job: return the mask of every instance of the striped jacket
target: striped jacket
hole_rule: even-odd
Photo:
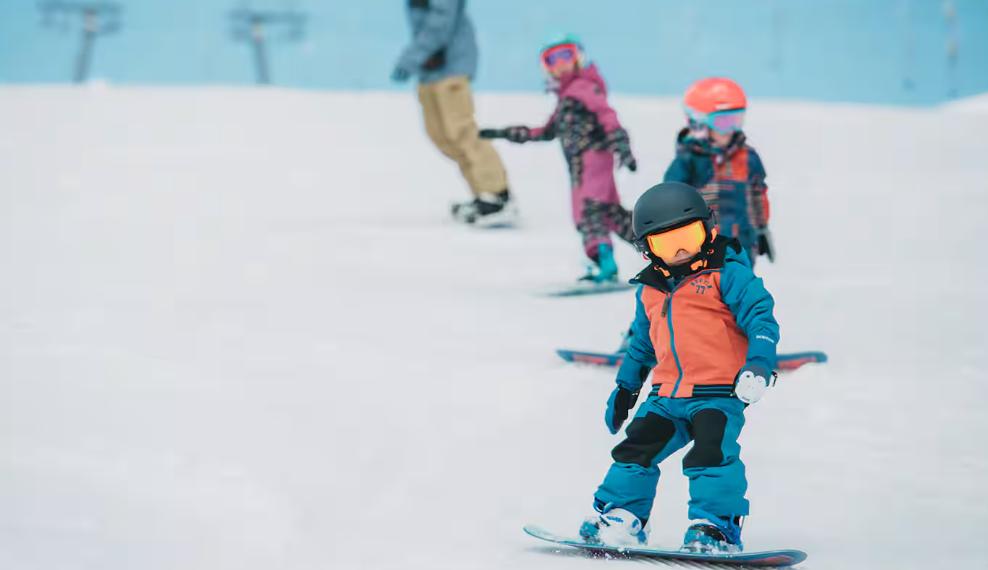
[[[745,133],[738,133],[726,148],[718,149],[711,146],[708,141],[691,138],[687,128],[678,134],[676,156],[664,175],[664,181],[674,181],[686,183],[699,189],[710,207],[715,213],[720,234],[738,239],[750,255],[758,244],[756,230],[768,226],[770,212],[765,181],[766,173],[758,153],[746,143]]]

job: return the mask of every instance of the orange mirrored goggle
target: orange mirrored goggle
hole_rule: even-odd
[[[699,253],[706,239],[706,229],[702,220],[697,220],[687,225],[647,236],[646,239],[649,250],[663,260],[673,259],[680,250],[684,250],[692,255]]]

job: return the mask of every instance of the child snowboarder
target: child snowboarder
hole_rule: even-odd
[[[678,133],[676,156],[664,175],[664,181],[682,182],[699,189],[715,217],[719,235],[733,237],[741,243],[753,266],[757,255],[765,255],[774,262],[774,247],[768,225],[770,211],[765,180],[766,174],[758,153],[746,143],[746,137],[742,129],[747,105],[746,96],[742,88],[731,79],[715,77],[698,80],[688,88],[684,96],[684,107],[689,124]],[[631,334],[629,330],[616,352],[625,353]]]
[[[682,182],[698,188],[715,215],[718,229],[721,235],[738,239],[754,264],[756,255],[765,255],[774,261],[774,249],[768,228],[769,206],[765,181],[766,174],[759,156],[754,149],[746,144],[746,137],[742,129],[746,107],[746,97],[742,88],[731,79],[714,77],[697,81],[688,88],[684,96],[684,105],[689,125],[678,133],[676,157],[666,171],[664,180]]]
[[[579,40],[570,34],[545,46],[541,53],[541,62],[547,77],[548,88],[559,96],[557,106],[547,123],[541,127],[512,126],[502,129],[481,129],[481,138],[503,138],[512,142],[547,141],[559,137],[568,164],[571,182],[572,216],[577,229],[581,234],[585,253],[592,262],[582,280],[600,283],[617,281],[617,267],[610,238],[611,231],[630,243],[633,239],[629,212],[621,206],[614,179],[614,153],[618,156],[619,164],[634,172],[637,167],[626,131],[621,127],[616,114],[607,101],[607,88],[595,65],[589,61]]]
[[[644,192],[633,209],[633,224],[638,246],[651,263],[633,281],[639,284],[630,345],[616,377],[616,386],[607,403],[605,421],[612,434],[618,431],[635,405],[646,377],[652,371],[652,389],[627,429],[626,438],[611,451],[614,462],[594,495],[595,514],[584,521],[579,532],[590,543],[645,544],[648,538],[648,522],[660,473],[658,464],[691,441],[695,442],[683,462],[684,473],[690,480],[689,518],[692,522],[685,535],[682,549],[697,552],[741,552],[741,524],[750,507],[744,495],[747,487],[738,438],[744,422],[744,408],[761,398],[773,379],[779,330],[773,315],[773,299],[753,273],[748,256],[737,240],[719,236],[708,206],[696,188],[677,182],[663,182]]]

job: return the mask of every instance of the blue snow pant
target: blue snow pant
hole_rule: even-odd
[[[624,508],[644,521],[650,517],[660,473],[659,463],[693,440],[694,444],[683,460],[683,472],[689,479],[690,497],[688,515],[690,520],[706,518],[749,515],[749,503],[744,497],[747,487],[744,466],[739,457],[740,447],[737,441],[744,423],[744,403],[732,397],[671,398],[650,396],[641,406],[626,431],[626,439],[612,450],[613,463],[595,494],[595,505],[598,509],[609,504],[614,508]]]

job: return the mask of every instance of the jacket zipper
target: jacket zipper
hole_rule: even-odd
[[[682,366],[675,345],[674,331],[672,321],[672,297],[676,290],[688,282],[705,273],[712,273],[716,270],[705,270],[697,273],[682,281],[671,289],[666,298],[663,304],[662,316],[666,316],[668,328],[670,335],[670,347],[677,367],[678,375],[671,393],[670,397],[674,398],[676,395],[684,374]]]
[[[683,371],[675,345],[674,332],[672,322],[672,309],[671,304],[674,288],[666,298],[664,311],[666,311],[668,328],[670,333],[670,346],[674,360],[678,371],[678,375],[671,393],[670,397],[675,398],[678,388],[683,377]]]

